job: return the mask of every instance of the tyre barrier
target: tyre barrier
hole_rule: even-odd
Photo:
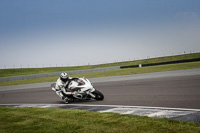
[[[162,65],[171,64],[183,63],[190,62],[195,62],[200,61],[200,58],[196,58],[194,59],[190,59],[180,60],[174,61],[162,62],[156,63],[142,64],[136,65],[124,66],[120,66],[120,69],[129,68],[145,67],[150,66]]]

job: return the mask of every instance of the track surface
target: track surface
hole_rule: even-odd
[[[141,106],[165,107],[178,108],[187,108],[200,109],[200,75],[188,75],[186,76],[180,76],[166,77],[143,79],[138,79],[122,81],[94,83],[94,87],[103,93],[106,98],[102,101],[93,101],[73,102],[73,104],[78,104],[113,105],[118,105]],[[44,87],[40,88],[28,89],[14,90],[4,91],[0,91],[0,104],[59,104],[63,104],[60,98],[48,87]]]

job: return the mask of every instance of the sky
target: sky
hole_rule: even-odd
[[[53,67],[90,65],[115,62],[144,59],[188,53],[200,52],[200,0],[0,0],[0,69],[9,68]]]

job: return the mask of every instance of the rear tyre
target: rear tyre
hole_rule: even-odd
[[[103,100],[104,99],[104,95],[100,92],[97,90],[95,90],[95,91],[91,93],[96,96],[95,97],[94,99],[99,100]]]

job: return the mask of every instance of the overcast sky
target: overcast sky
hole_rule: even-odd
[[[176,54],[180,54],[194,52],[200,52],[200,0],[0,0],[0,68],[43,67],[56,66],[73,66],[104,63],[147,58],[147,56],[154,57]]]

